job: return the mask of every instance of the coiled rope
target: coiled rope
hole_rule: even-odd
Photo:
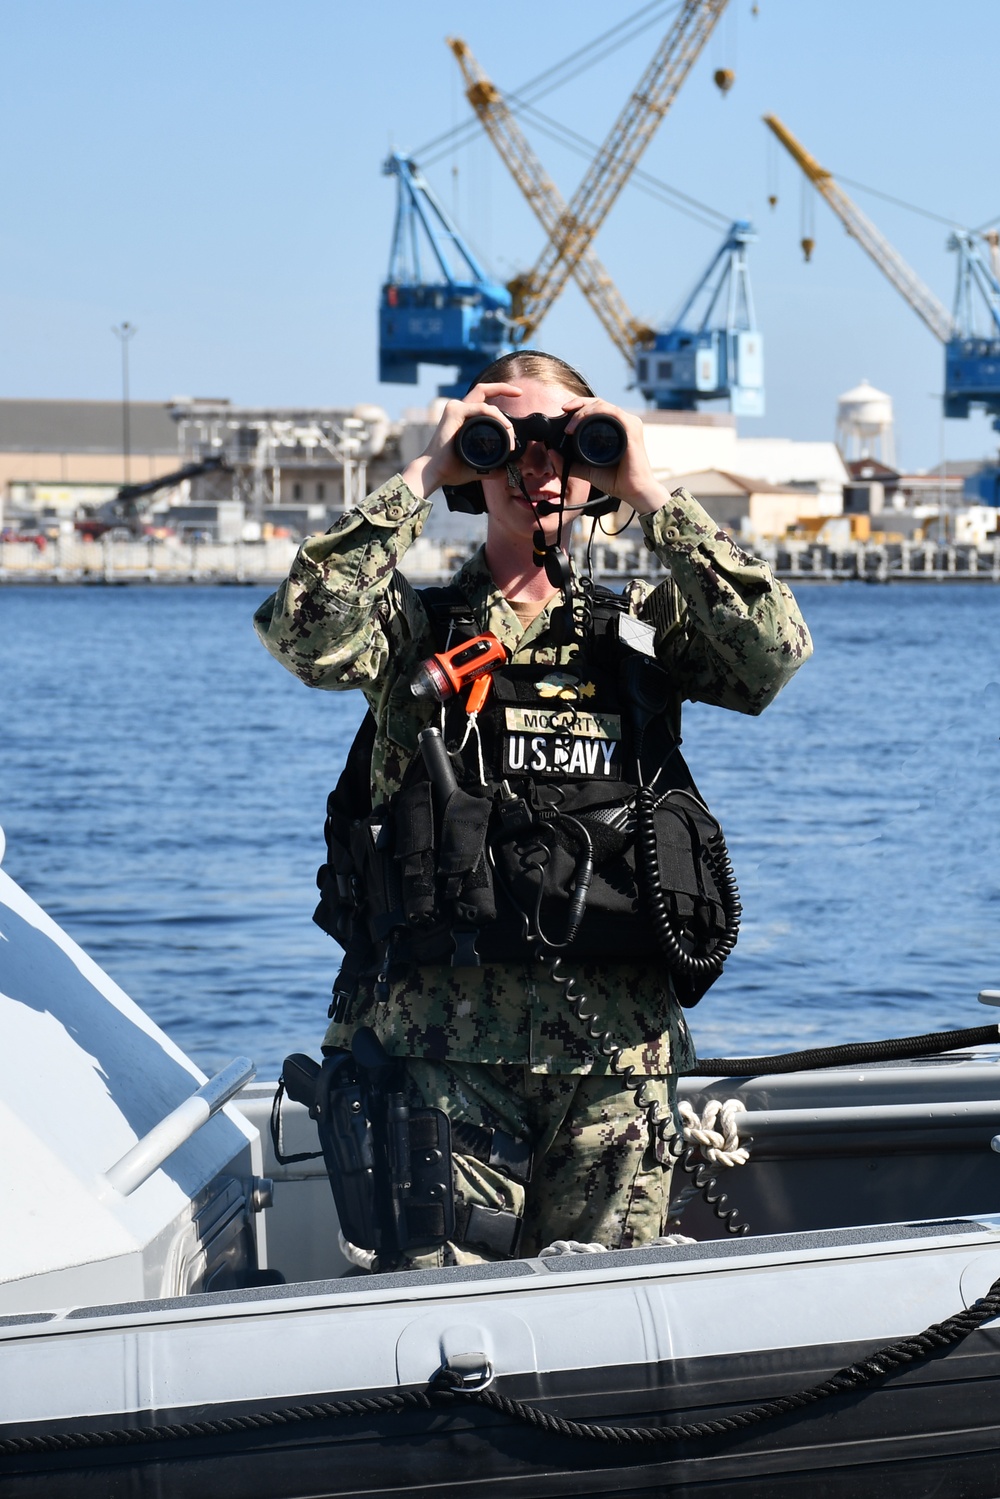
[[[689,1124],[683,1123],[680,1137],[672,1135],[673,1115],[662,1109],[655,1098],[647,1103],[644,1098],[647,1078],[636,1075],[636,1066],[623,1063],[625,1048],[617,1043],[596,1012],[590,1009],[590,1000],[566,971],[560,957],[553,957],[541,941],[532,950],[535,960],[546,967],[563,1000],[603,1057],[607,1058],[611,1072],[622,1081],[623,1088],[633,1094],[634,1107],[645,1115],[654,1139],[673,1157],[681,1170],[691,1177],[693,1192],[683,1191],[670,1206],[680,1212],[694,1195],[700,1195],[731,1236],[749,1233],[749,1224],[736,1222],[740,1215],[736,1208],[727,1208],[727,1194],[714,1192],[717,1183],[700,1154],[700,1143],[687,1138]],[[713,1137],[709,1147],[730,1155],[725,1132],[716,1140],[710,1102],[705,1117]],[[730,1099],[723,1107],[743,1106]],[[697,1128],[703,1128],[703,1121],[698,1119]]]

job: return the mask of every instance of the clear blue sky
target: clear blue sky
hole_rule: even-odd
[[[434,373],[419,387],[379,386],[374,315],[389,248],[395,189],[379,168],[390,142],[412,151],[468,115],[445,35],[462,34],[499,85],[513,89],[607,28],[616,11],[596,0],[515,0],[482,8],[451,0],[346,4],[325,0],[129,0],[0,0],[4,76],[0,198],[0,396],[115,397],[119,389],[118,347],[109,328],[124,318],[140,327],[132,347],[133,393],[144,400],[192,393],[249,402],[339,404],[375,399],[394,413],[433,394]],[[754,217],[762,234],[752,251],[752,278],[767,349],[768,417],[742,425],[747,435],[832,436],[836,395],[865,376],[894,396],[900,457],[911,467],[996,451],[986,421],[941,422],[942,349],[819,201],[813,264],[800,258],[800,176],[782,153],[777,211],[768,210],[768,145],[760,114],[775,111],[830,169],[971,225],[1000,216],[1000,175],[996,168],[996,61],[1000,48],[998,0],[765,0],[734,0],[642,163],[650,172],[728,214]],[[660,320],[674,309],[715,248],[717,234],[629,187],[602,231],[596,247],[635,312]],[[429,171],[432,182],[495,270],[505,275],[532,264],[542,246],[539,229],[483,137]],[[540,102],[547,113],[592,139],[602,138],[641,72],[664,24]],[[572,287],[547,320],[538,341],[580,364],[605,394],[627,400],[623,362]],[[857,192],[857,200],[943,300],[952,301],[953,259],[944,248],[948,228]],[[585,164],[531,130],[538,152],[568,197]],[[716,67],[734,67],[737,83],[724,100],[710,81]]]

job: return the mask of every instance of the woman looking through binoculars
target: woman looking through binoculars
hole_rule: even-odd
[[[753,715],[763,710],[812,650],[792,595],[763,562],[744,553],[685,490],[669,493],[648,464],[641,418],[597,398],[576,370],[546,353],[506,355],[485,370],[464,399],[449,401],[424,452],[324,534],[305,540],[284,584],[257,612],[254,625],[267,649],[311,687],[363,690],[371,711],[352,752],[354,780],[331,797],[327,881],[317,918],[347,948],[323,1049],[346,1047],[359,1027],[370,1027],[392,1057],[405,1061],[405,1091],[412,1107],[440,1109],[451,1122],[453,1207],[446,1239],[413,1235],[377,1267],[453,1264],[535,1253],[557,1239],[627,1248],[649,1242],[665,1231],[671,1166],[665,1140],[616,1075],[631,1066],[665,1116],[673,1112],[675,1078],[695,1060],[678,997],[691,1004],[715,977],[736,936],[724,879],[696,891],[653,888],[671,862],[662,815],[641,849],[640,811],[672,793],[695,800],[678,746],[682,700],[699,700]],[[566,558],[573,517],[593,511],[601,494],[631,507],[664,571],[658,584],[634,578],[615,596],[576,576]],[[454,509],[486,509],[486,542],[443,590],[416,591],[398,569],[441,487]],[[569,975],[617,1047],[614,1069],[566,1000]]]

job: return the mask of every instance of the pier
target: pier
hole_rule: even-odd
[[[286,538],[255,542],[229,542],[144,539],[126,540],[106,538],[90,542],[61,537],[40,549],[32,542],[0,541],[0,584],[233,584],[278,581],[286,576],[299,543]]]
[[[251,542],[101,539],[92,543],[64,537],[40,549],[34,543],[0,541],[0,584],[275,584],[286,576],[299,542],[288,538]],[[885,543],[858,542],[838,549],[811,541],[785,540],[767,543],[752,549],[770,562],[779,577],[794,584],[861,581],[871,583],[1000,583],[1000,536],[984,546],[935,542]],[[593,548],[594,577],[612,588],[635,576],[655,582],[664,574],[659,561],[639,540],[603,542]],[[407,553],[403,571],[417,585],[448,580],[473,547],[435,543],[422,538]],[[576,566],[583,568],[585,546],[576,547]]]
[[[778,542],[766,553],[779,576],[791,582],[817,581],[836,582],[857,580],[872,583],[906,582],[911,583],[1000,583],[1000,537],[994,537],[984,546],[938,542],[856,543],[846,548],[833,548],[815,543],[786,541]]]
[[[1000,536],[981,546],[935,542],[891,543],[856,542],[847,547],[834,547],[810,541],[786,539],[753,547],[754,554],[766,557],[779,577],[791,583],[861,581],[871,583],[1000,583]],[[630,577],[657,578],[663,571],[655,556],[640,543],[610,545],[605,543],[594,548],[594,577],[612,587]]]

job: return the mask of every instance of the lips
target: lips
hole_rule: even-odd
[[[543,501],[555,504],[559,503],[559,491],[534,490],[528,489],[528,493],[531,502],[536,503]],[[523,504],[528,503],[520,491],[510,490],[510,496]]]

